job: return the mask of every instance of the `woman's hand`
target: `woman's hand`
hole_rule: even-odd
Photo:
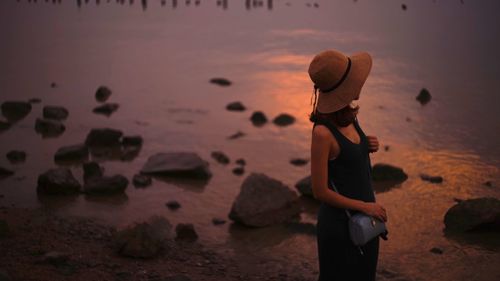
[[[365,213],[370,216],[374,217],[380,220],[381,221],[386,222],[387,220],[387,213],[384,207],[377,203],[371,202],[365,202],[361,211]]]
[[[378,151],[379,147],[379,143],[377,137],[375,136],[366,136],[368,141],[369,151],[370,152],[374,152]]]

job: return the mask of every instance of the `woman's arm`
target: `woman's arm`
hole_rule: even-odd
[[[313,196],[317,199],[339,208],[343,208],[361,211],[365,212],[366,202],[349,198],[342,195],[332,190],[327,187],[328,175],[328,158],[330,147],[330,133],[326,127],[316,125],[312,131],[311,154],[311,181]],[[338,154],[338,151],[334,151],[334,154]]]

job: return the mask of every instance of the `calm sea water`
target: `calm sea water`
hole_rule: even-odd
[[[307,67],[315,53],[332,47],[349,54],[366,50],[373,55],[374,65],[361,95],[359,121],[366,134],[375,136],[391,149],[372,154],[372,163],[383,162],[401,166],[410,178],[398,188],[377,195],[377,200],[388,209],[391,240],[381,242],[380,266],[413,280],[464,280],[496,280],[500,279],[498,237],[480,236],[471,243],[443,236],[443,216],[454,200],[488,196],[500,198],[499,184],[500,180],[500,116],[497,99],[500,68],[500,24],[496,13],[500,7],[499,1],[404,1],[408,9],[402,10],[400,1],[275,1],[246,6],[245,1],[227,1],[227,7],[214,1],[187,2],[153,1],[133,1],[120,4],[115,1],[64,1],[59,4],[9,0],[0,2],[0,100],[24,100],[34,97],[43,99],[27,117],[0,136],[2,154],[16,148],[28,153],[26,164],[11,165],[4,156],[0,160],[1,165],[15,170],[15,175],[0,181],[1,204],[28,207],[43,206],[61,213],[91,216],[108,223],[122,225],[157,214],[165,215],[172,223],[192,222],[199,233],[201,242],[224,251],[229,250],[238,255],[265,256],[275,261],[270,266],[292,265],[310,273],[312,280],[317,273],[315,236],[291,233],[283,227],[247,230],[230,224],[215,226],[210,222],[213,217],[226,218],[244,177],[252,172],[263,172],[292,186],[309,173],[310,166],[296,167],[289,164],[291,157],[309,158],[311,124],[308,120],[312,85],[307,75]],[[53,156],[58,147],[82,142],[90,128],[109,127],[144,136],[144,145],[138,157],[131,162],[103,161],[107,174],[121,173],[130,178],[140,169],[150,155],[163,151],[195,151],[209,162],[214,175],[206,186],[180,185],[156,180],[148,189],[127,188],[126,196],[98,199],[81,196],[74,200],[44,201],[36,197],[36,180],[39,174],[54,166]],[[41,115],[43,105],[62,105],[70,110],[65,133],[57,138],[43,139],[33,131],[35,119]],[[120,109],[108,118],[93,114],[94,92],[99,85],[107,85],[114,91],[109,101],[120,103]],[[281,128],[270,123],[258,129],[248,120],[253,110],[261,110],[271,119],[280,113],[289,113],[297,118],[296,124]],[[301,218],[305,223],[315,223],[317,204],[303,199],[305,208]],[[220,165],[209,156],[213,150],[223,150],[234,161],[227,166]],[[423,86],[434,96],[429,104],[422,106],[414,99]],[[420,180],[420,172],[444,176],[443,184],[435,185]],[[211,77],[226,77],[235,83],[225,89],[208,83]],[[237,176],[231,173],[236,158],[246,159],[245,175]],[[243,112],[226,112],[225,105],[233,101],[241,101],[249,108]],[[165,201],[177,199],[183,207],[173,213],[165,207]],[[239,131],[247,133],[243,138],[229,141],[226,137]],[[428,252],[432,247],[443,248],[443,256]],[[74,165],[73,172],[80,178],[81,168]],[[484,181],[492,181],[493,187],[484,185]]]

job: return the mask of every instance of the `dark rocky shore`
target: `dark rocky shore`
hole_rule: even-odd
[[[136,258],[124,256],[118,252],[116,246],[119,230],[96,222],[92,219],[77,217],[63,217],[55,215],[43,209],[24,209],[12,207],[0,207],[0,247],[2,253],[0,257],[0,280],[46,281],[61,280],[143,280],[168,281],[214,280],[314,280],[314,272],[305,272],[300,268],[289,268],[285,265],[280,266],[280,270],[263,270],[261,265],[267,262],[266,257],[256,257],[234,256],[238,253],[218,253],[192,240],[174,239],[168,242],[168,250],[164,249],[152,258]]]

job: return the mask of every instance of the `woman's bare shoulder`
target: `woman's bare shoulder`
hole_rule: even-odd
[[[316,124],[313,129],[312,132],[312,136],[315,138],[327,140],[330,140],[331,138],[331,133],[328,128],[324,125],[320,124]]]

